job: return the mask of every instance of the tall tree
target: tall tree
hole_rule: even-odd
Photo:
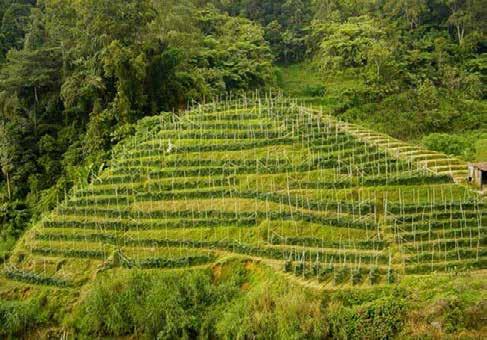
[[[385,12],[397,18],[404,18],[408,24],[411,30],[412,29],[416,28],[421,22],[422,15],[428,10],[427,0],[387,0],[384,7]]]

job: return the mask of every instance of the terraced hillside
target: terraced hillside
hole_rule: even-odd
[[[77,190],[22,239],[4,268],[4,281],[13,286],[18,282],[65,287],[81,286],[95,277],[96,273],[116,267],[149,269],[200,266],[212,263],[223,256],[238,255],[253,258],[300,282],[335,289],[352,285],[362,286],[392,283],[405,275],[487,268],[486,225],[487,203],[467,187],[456,183],[463,172],[463,164],[436,153],[418,153],[414,147],[398,143],[394,149],[412,153],[409,158],[391,152],[391,142],[383,143],[354,127],[288,101],[283,101],[239,102],[201,106],[179,117],[166,114],[141,121],[135,136],[117,146],[110,164],[90,186]],[[430,162],[438,166],[432,170]]]

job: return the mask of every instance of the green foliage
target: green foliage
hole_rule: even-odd
[[[421,143],[430,149],[448,154],[459,156],[468,160],[477,160],[481,161],[486,159],[481,154],[484,149],[483,144],[487,138],[487,134],[471,132],[472,133],[458,134],[449,134],[435,133],[424,136]]]
[[[153,273],[135,272],[114,276],[107,273],[97,282],[83,302],[76,310],[72,323],[80,334],[102,336],[136,335],[140,337],[168,339],[173,338],[204,338],[208,337],[227,338],[259,336],[266,338],[290,338],[295,339],[320,338],[326,330],[327,324],[322,312],[319,299],[309,305],[301,302],[311,300],[312,295],[282,282],[270,274],[265,279],[244,269],[242,264],[237,261],[223,264],[219,276],[213,276],[209,270],[197,270],[174,273]]]
[[[458,155],[462,154],[468,147],[467,141],[463,140],[457,136],[453,136],[448,134],[431,134],[423,138],[422,143],[427,147],[432,150],[439,151],[447,154]]]
[[[271,277],[254,287],[241,298],[234,301],[228,306],[226,311],[216,325],[217,333],[220,338],[250,338],[254,337],[268,339],[321,339],[327,331],[327,324],[326,315],[322,309],[319,299],[311,300],[312,295],[296,287],[292,287],[285,283],[276,280]],[[302,301],[309,301],[307,304]]]
[[[64,280],[56,278],[50,277],[46,277],[35,273],[23,271],[16,268],[7,267],[4,271],[6,277],[10,279],[32,284],[37,284],[51,286],[66,287],[70,286],[70,283]]]
[[[326,82],[337,83],[353,77],[357,84],[351,84],[338,91],[337,100],[340,104],[332,110],[345,119],[360,122],[366,122],[399,138],[414,139],[433,132],[458,132],[485,128],[485,104],[482,100],[485,96],[485,70],[484,43],[487,30],[479,18],[485,13],[479,1],[389,1],[343,2],[331,1],[315,1],[316,15],[311,25],[309,48],[313,51],[314,63],[321,68],[323,76],[333,79]],[[359,87],[357,83],[364,83],[366,87]]]
[[[260,24],[264,30],[264,36],[271,46],[274,53],[278,61],[285,64],[289,63],[302,61],[306,55],[306,29],[312,17],[312,11],[311,0],[244,0],[236,1],[214,0],[201,1],[203,2],[210,3],[233,16],[243,16],[251,20]]]
[[[29,18],[34,1],[30,0],[2,0],[0,3],[0,65],[4,61],[4,57],[10,49],[20,49],[23,45],[25,34],[28,30],[30,22]]]
[[[0,16],[3,20],[0,29],[0,169],[0,203],[17,200],[25,201],[36,218],[64,198],[73,186],[82,186],[91,181],[103,167],[111,147],[123,138],[134,132],[132,124],[142,117],[165,111],[179,110],[189,102],[223,94],[232,91],[245,91],[268,87],[274,80],[271,50],[264,38],[264,31],[256,24],[244,18],[231,17],[213,8],[195,6],[192,1],[174,1],[161,3],[135,0],[116,2],[107,0],[75,2],[63,0],[48,0],[40,2],[2,0]]]
[[[324,85],[307,85],[304,89],[304,93],[306,96],[313,97],[322,97],[325,95],[326,91],[326,89]]]
[[[300,107],[285,101],[274,104],[293,110],[270,111],[274,116],[263,117],[257,113],[267,106],[246,106],[254,99],[203,106],[183,117],[173,113],[192,103],[227,94],[266,89],[279,76],[286,93],[304,97],[347,120],[366,122],[400,137],[420,139],[429,148],[471,159],[484,159],[486,108],[485,7],[481,0],[456,1],[396,0],[339,1],[333,0],[150,1],[70,0],[0,0],[0,262],[5,263],[0,284],[0,337],[23,337],[34,327],[58,327],[64,315],[71,319],[62,327],[82,337],[211,338],[281,338],[285,339],[354,338],[390,338],[411,335],[415,321],[431,333],[454,334],[480,328],[485,311],[484,286],[472,287],[470,277],[438,296],[424,296],[438,289],[438,282],[403,281],[407,274],[425,274],[486,268],[483,205],[469,200],[470,193],[452,185],[449,175],[427,175],[381,150],[368,146],[320,119],[317,123]],[[248,260],[216,263],[213,253],[265,259],[297,277],[285,282],[265,266]],[[362,288],[342,293],[315,293],[294,283],[304,280],[313,285]],[[34,219],[56,206],[59,206],[26,236],[7,261],[14,242]],[[299,65],[274,73],[272,62],[302,61],[307,54],[314,58],[313,66]],[[388,257],[383,249],[393,245],[393,238],[401,239],[403,253]],[[195,203],[230,199],[227,205],[199,209]],[[21,303],[2,299],[28,296],[35,298]],[[54,314],[50,303],[59,295],[69,301],[59,301]],[[112,146],[118,143],[113,162],[106,162]],[[136,254],[125,258],[120,250],[109,261],[113,248]],[[74,266],[85,274],[82,280],[69,270]],[[160,255],[162,249],[181,252]],[[48,298],[36,294],[49,289]],[[384,216],[392,222],[383,228]],[[83,294],[75,290],[84,283]]]
[[[28,331],[45,322],[41,309],[42,299],[37,299],[23,302],[7,301],[0,299],[0,323],[3,327],[0,327],[0,336],[11,337],[20,336]]]
[[[273,75],[271,62],[273,58],[271,51],[265,42],[262,29],[248,20],[241,18],[231,18],[209,8],[199,12],[197,26],[201,28],[202,32],[207,34],[199,51],[190,62],[200,69],[200,74],[210,87],[216,90],[216,93],[223,93],[227,91],[233,91],[258,88],[273,82]],[[239,38],[235,42],[235,37]]]
[[[136,334],[150,338],[158,338],[163,339],[205,337],[215,333],[215,322],[224,310],[226,302],[239,295],[239,286],[245,281],[245,272],[238,266],[229,273],[222,283],[214,283],[211,274],[208,270],[198,270],[186,272],[163,273],[153,274],[135,271],[127,275],[112,277],[108,274],[98,281],[76,312],[74,325],[81,333],[101,336],[106,335],[118,336]]]
[[[391,295],[366,303],[355,306],[349,307],[341,305],[331,305],[328,310],[331,336],[338,339],[363,338],[380,339],[393,338],[401,331],[404,324],[404,318],[407,308],[406,302],[404,298],[400,296]]]
[[[322,69],[326,72],[332,71],[338,71],[347,68],[360,68],[370,63],[372,59],[387,58],[380,54],[379,48],[385,49],[383,40],[386,33],[381,30],[376,20],[366,16],[350,18],[345,24],[332,24],[331,26],[321,27],[319,29],[325,30],[325,37],[320,47],[321,53],[318,60]]]
[[[11,202],[7,202],[0,205],[0,242],[9,241],[7,240],[12,239],[18,238],[25,229],[28,223],[30,218],[30,214],[25,204],[19,201],[15,201]]]

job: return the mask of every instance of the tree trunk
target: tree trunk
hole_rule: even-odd
[[[9,173],[7,172],[5,174],[6,176],[7,190],[9,202],[11,199],[11,193],[10,180]]]
[[[464,36],[465,30],[461,25],[458,25],[457,28],[457,33],[458,41],[460,46],[463,45]]]
[[[37,114],[36,114],[38,103],[38,98],[37,89],[34,85],[35,102],[36,102],[34,109],[34,132],[37,137]]]

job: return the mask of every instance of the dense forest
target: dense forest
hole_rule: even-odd
[[[210,0],[91,0],[81,1],[59,0],[0,0],[0,253],[8,249],[31,221],[63,200],[73,185],[90,181],[102,169],[112,146],[134,132],[134,123],[145,116],[180,110],[215,97],[254,91],[283,90],[309,99],[343,119],[367,124],[400,138],[420,141],[430,148],[470,159],[486,148],[487,107],[485,82],[487,75],[487,5],[485,0]],[[291,70],[305,79],[290,91],[284,82]],[[308,78],[319,79],[308,86]]]

